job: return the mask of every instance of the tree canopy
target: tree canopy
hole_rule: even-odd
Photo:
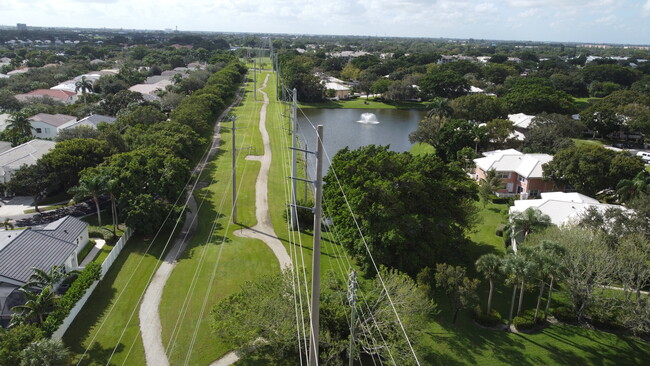
[[[449,164],[432,155],[414,156],[408,153],[390,152],[387,147],[370,145],[356,150],[345,149],[338,152],[333,159],[330,169],[325,178],[324,198],[327,209],[325,215],[330,217],[336,225],[345,248],[363,264],[364,268],[373,269],[366,248],[366,243],[376,263],[399,269],[414,275],[421,269],[431,264],[432,258],[446,258],[458,252],[458,247],[465,243],[465,230],[472,226],[475,210],[474,202],[477,198],[477,187],[458,166]],[[351,211],[364,236],[360,238]],[[350,208],[345,204],[347,195]]]

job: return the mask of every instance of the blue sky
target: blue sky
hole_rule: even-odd
[[[440,37],[487,39],[640,44],[650,44],[650,0],[467,0],[191,0],[0,0],[2,15],[0,22],[5,25],[20,23],[43,26],[94,27],[152,29],[172,28],[207,31],[369,35],[375,36]]]

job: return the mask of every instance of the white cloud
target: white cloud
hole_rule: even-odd
[[[647,0],[643,7],[643,11],[645,15],[650,15],[650,0]]]

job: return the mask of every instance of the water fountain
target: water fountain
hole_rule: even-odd
[[[377,119],[376,115],[373,113],[362,113],[361,115],[361,119],[355,122],[358,122],[356,123],[369,124],[379,124],[379,122]]]

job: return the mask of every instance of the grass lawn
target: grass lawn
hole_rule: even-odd
[[[435,148],[427,143],[422,143],[418,142],[410,149],[410,153],[414,155],[433,154],[436,152]]]
[[[146,250],[152,239],[137,235],[132,237],[73,323],[63,337],[64,344],[73,352],[75,363],[79,361],[81,356],[89,346],[88,353],[80,365],[97,364],[108,364],[109,360],[112,364],[145,365],[144,352],[140,336],[137,312],[140,297],[158,263],[158,259],[165,244],[164,240],[170,233],[163,232],[151,247],[147,254]],[[94,261],[103,261],[109,253],[103,249]],[[104,247],[108,250],[112,246]]]
[[[580,98],[575,98],[574,96],[574,102],[576,106],[580,111],[587,108],[591,105],[595,103],[602,98],[594,98],[590,97]]]
[[[426,102],[393,102],[383,101],[373,98],[367,99],[360,97],[356,99],[336,101],[335,100],[316,103],[300,103],[299,106],[304,109],[317,108],[324,109],[335,109],[339,108],[348,109],[426,109]]]

